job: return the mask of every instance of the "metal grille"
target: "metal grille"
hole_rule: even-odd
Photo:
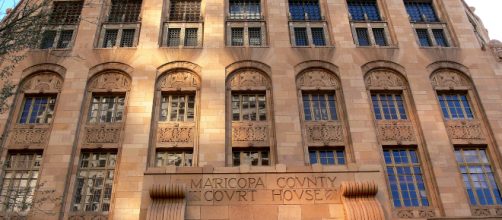
[[[377,0],[348,0],[348,4],[349,12],[351,16],[352,20],[362,21],[366,20],[377,21],[381,20],[381,19],[376,1]]]
[[[294,28],[295,41],[295,45],[298,46],[309,46],[308,39],[306,28]]]
[[[39,171],[42,159],[42,154],[37,152],[26,152],[14,153],[10,152],[5,163],[3,179],[0,195],[0,211],[5,212],[15,212],[19,214],[27,213],[31,208],[39,174]]]
[[[52,24],[66,24],[68,25],[73,24],[77,24],[79,20],[81,13],[83,5],[83,1],[55,1],[53,4],[53,8],[49,18],[49,23]]]
[[[326,46],[325,36],[324,33],[324,29],[322,28],[311,28],[312,37],[313,43],[315,46]]]
[[[103,47],[106,48],[110,48],[115,46],[116,44],[118,34],[118,30],[116,29],[110,29],[105,31],[103,42]]]
[[[58,41],[57,48],[67,48],[69,47],[73,37],[73,30],[64,30],[60,32],[59,40]]]
[[[121,40],[120,47],[132,47],[134,46],[135,32],[137,30],[133,29],[126,29],[122,30],[122,35]]]
[[[366,28],[356,28],[356,32],[358,40],[359,46],[370,46],[370,40],[368,34],[368,29]]]
[[[383,46],[388,46],[388,45],[385,34],[385,29],[383,28],[373,28],[372,30],[376,45]]]
[[[188,121],[194,121],[195,113],[195,94],[183,94],[181,95],[163,95],[161,101],[161,108],[159,121],[169,121],[173,122]]]
[[[266,102],[266,94],[232,94],[232,113],[233,121],[267,121]]]
[[[502,199],[500,191],[495,180],[494,171],[493,171],[485,149],[479,148],[460,148],[455,150],[456,160],[463,178],[463,179],[471,205],[502,205]]]
[[[42,38],[40,46],[40,49],[48,49],[53,47],[57,32],[56,31],[48,30],[49,31],[44,31],[43,35],[42,33]]]
[[[231,46],[243,46],[244,44],[244,29],[242,28],[231,28]]]
[[[180,37],[181,29],[179,28],[170,28],[168,29],[167,42],[167,46],[170,47],[176,47],[180,45]]]
[[[180,167],[188,167],[192,166],[193,156],[193,150],[185,150],[183,151],[160,151],[156,152],[156,166],[158,167],[162,167],[166,166],[173,165]]]
[[[116,152],[82,152],[82,153],[76,179],[76,187],[72,207],[72,211],[91,212],[108,212],[110,208],[112,190],[114,175],[114,171],[116,163]]]
[[[438,97],[443,115],[445,119],[450,120],[456,120],[473,119],[474,117],[473,112],[471,108],[466,94],[456,94],[450,93],[448,94],[438,94]]]
[[[303,103],[304,117],[306,121],[318,121],[337,120],[337,114],[336,105],[335,94],[331,93],[308,93],[303,95]]]
[[[293,20],[320,20],[322,19],[321,14],[321,12],[318,0],[289,0],[289,6],[290,18]]]
[[[254,166],[266,166],[270,165],[270,150],[268,149],[259,148],[257,149],[248,150],[242,149],[233,149],[233,153],[232,151],[233,157],[233,166],[239,166],[243,164]]]
[[[429,206],[429,201],[428,201],[426,188],[420,163],[415,149],[386,149],[384,152],[384,157],[386,164],[387,174],[390,186],[394,207],[412,207]]]
[[[445,36],[444,31],[443,29],[432,29],[433,34],[437,45],[438,46],[445,47],[449,47],[448,42]]]
[[[198,29],[196,28],[188,28],[186,29],[185,30],[185,41],[184,46],[198,46]]]
[[[407,117],[404,105],[404,102],[400,94],[392,94],[378,93],[376,94],[372,94],[372,101],[374,113],[377,120],[407,120]]]
[[[19,121],[20,124],[44,124],[52,122],[55,106],[56,100],[56,96],[26,96],[24,100],[21,115]]]
[[[419,40],[420,46],[424,47],[428,47],[432,46],[432,43],[429,37],[428,30],[426,29],[416,29],[417,36]]]
[[[90,107],[89,116],[89,123],[107,123],[120,122],[122,121],[125,107],[125,97],[122,95],[117,95],[115,96],[92,96],[92,102]]]
[[[199,0],[172,0],[171,2],[169,14],[169,20],[174,21],[199,21],[200,19],[200,9],[201,1]]]
[[[345,164],[345,153],[343,149],[323,149],[309,148],[309,156],[310,164],[334,165],[340,165]]]
[[[252,46],[262,46],[262,37],[261,28],[259,27],[252,27],[248,28],[249,41],[249,45]]]
[[[260,0],[230,0],[229,3],[229,9],[230,19],[260,19],[261,17],[261,11]]]
[[[139,13],[140,15],[142,1],[140,0],[112,0],[112,3],[108,19],[109,22],[135,22],[139,21]]]
[[[405,0],[405,6],[408,13],[412,22],[438,22],[439,20],[434,10],[432,1],[414,0]]]

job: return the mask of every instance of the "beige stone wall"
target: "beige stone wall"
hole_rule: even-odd
[[[468,20],[461,0],[435,1],[450,30],[455,46],[451,48],[419,48],[402,0],[382,0],[380,9],[387,19],[396,46],[388,48],[359,48],[354,45],[345,0],[321,0],[328,24],[330,37],[334,45],[323,48],[292,48],[289,35],[286,0],[266,0],[264,9],[269,39],[267,48],[225,48],[224,3],[220,0],[203,0],[204,32],[203,49],[170,49],[158,47],[162,9],[161,0],[143,0],[141,31],[138,48],[94,49],[95,36],[98,28],[95,22],[100,15],[99,5],[83,8],[82,16],[86,21],[80,22],[74,48],[69,52],[36,50],[18,65],[13,80],[19,83],[25,75],[24,70],[35,65],[50,63],[64,67],[64,83],[58,102],[49,143],[45,149],[40,182],[46,182],[45,187],[56,189],[56,194],[64,199],[64,218],[68,217],[79,156],[78,141],[82,109],[86,86],[92,67],[112,62],[128,65],[131,70],[132,86],[128,96],[123,144],[118,147],[118,163],[113,190],[111,219],[145,219],[149,201],[148,190],[154,178],[146,174],[155,84],[159,67],[172,61],[189,61],[201,67],[200,111],[198,165],[204,169],[214,167],[215,172],[246,172],[244,168],[225,168],[225,91],[226,67],[238,61],[251,60],[270,65],[277,152],[277,164],[265,172],[312,172],[304,155],[297,90],[295,82],[295,66],[305,61],[319,60],[337,65],[346,108],[350,141],[349,147],[354,151],[354,160],[344,166],[337,167],[336,172],[354,172],[351,181],[375,181],[379,188],[377,198],[382,205],[387,219],[398,219],[391,205],[384,169],[382,149],[377,139],[370,100],[365,86],[362,66],[373,61],[389,61],[400,65],[408,82],[412,99],[410,112],[416,116],[416,123],[425,141],[422,146],[425,163],[431,166],[429,193],[436,196],[430,197],[440,216],[455,217],[467,217],[472,215],[461,177],[458,170],[452,145],[448,137],[436,96],[429,77],[435,69],[427,68],[435,62],[456,62],[472,78],[479,101],[480,108],[486,116],[487,128],[493,132],[489,148],[496,152],[502,151],[502,63],[496,61],[491,52],[482,50]],[[250,208],[236,205],[212,207],[204,205],[188,206],[188,219],[249,219],[249,213],[262,213],[262,217],[253,214],[254,219],[341,219],[341,207],[293,205],[268,206],[257,203]],[[502,180],[501,155],[494,154],[493,164],[498,179]],[[0,116],[0,132],[5,133],[11,122],[8,113]],[[187,170],[174,171],[172,167],[160,172],[195,172]],[[361,170],[374,170],[377,174],[357,173]],[[52,209],[59,215],[59,208],[48,205],[46,209]],[[260,173],[259,168],[249,168],[252,172]],[[3,156],[9,146],[4,143]],[[170,178],[168,173],[161,178]],[[56,215],[46,217],[56,219]]]

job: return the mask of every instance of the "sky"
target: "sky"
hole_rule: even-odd
[[[475,13],[481,18],[486,28],[489,30],[490,38],[495,39],[502,40],[502,26],[500,23],[502,20],[502,14],[500,10],[502,7],[502,0],[465,0],[469,5],[475,7],[476,9]],[[12,8],[19,0],[0,0],[0,19],[5,15],[5,10],[8,8]]]

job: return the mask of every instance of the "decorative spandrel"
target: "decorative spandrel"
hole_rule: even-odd
[[[250,147],[253,146],[269,146],[269,127],[268,123],[254,122],[232,122],[232,146]]]
[[[297,79],[297,84],[298,88],[328,88],[334,90],[335,90],[339,89],[340,85],[338,80],[336,76],[333,74],[323,70],[311,70],[300,74]]]
[[[481,122],[477,120],[447,120],[446,123],[447,132],[450,138],[456,144],[465,144],[482,143],[486,142],[486,138],[483,132],[482,126],[483,126]]]
[[[130,78],[126,75],[122,73],[118,72],[108,72],[97,75],[90,83],[89,90],[92,91],[99,90],[110,91],[117,90],[126,91],[130,90],[131,82]]]
[[[21,87],[23,92],[32,91],[55,91],[60,92],[62,88],[63,80],[57,74],[48,72],[43,72],[45,73],[40,73],[33,76],[26,80]]]
[[[412,122],[408,120],[378,120],[377,123],[378,139],[383,143],[401,144],[406,143],[408,144],[416,142],[415,131]]]
[[[160,78],[157,85],[157,89],[160,90],[174,89],[191,88],[199,88],[200,86],[200,81],[199,77],[195,74],[189,71],[185,70],[181,70],[166,74]]]
[[[264,74],[260,72],[255,70],[250,69],[248,70],[243,70],[236,73],[232,76],[229,83],[230,89],[235,90],[258,89],[264,88],[269,90],[270,86],[270,82],[268,78]]]
[[[158,125],[157,132],[157,147],[194,147],[195,127],[195,123],[164,123]]]
[[[433,74],[431,78],[431,81],[434,88],[439,88],[437,87],[444,88],[467,87],[468,87],[472,86],[468,78],[462,74],[454,71],[448,70],[442,70]]]
[[[305,122],[305,128],[308,142],[309,146],[325,146],[344,145],[344,128],[342,124],[337,122]]]
[[[30,146],[35,146],[40,147],[45,146],[49,138],[50,129],[50,125],[27,126],[22,126],[16,125],[12,130],[10,136],[9,147],[23,146],[21,147]]]
[[[118,144],[120,141],[121,134],[122,128],[122,124],[120,123],[116,125],[90,125],[86,126],[84,136],[85,134],[85,143],[90,145],[97,144]]]
[[[407,87],[407,84],[404,78],[397,73],[393,72],[394,71],[382,70],[376,70],[367,74],[365,78],[365,83],[367,88],[384,88],[382,89],[391,88],[398,88],[403,89]]]

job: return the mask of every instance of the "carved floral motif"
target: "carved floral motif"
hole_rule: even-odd
[[[157,133],[157,142],[160,143],[179,143],[192,144],[193,146],[194,136],[194,126],[186,127],[188,126],[182,126],[178,127],[159,127]]]
[[[308,71],[303,73],[298,77],[297,81],[297,85],[299,88],[302,87],[329,87],[333,89],[338,89],[339,87],[339,83],[335,75],[323,70],[311,70],[313,71]]]
[[[89,90],[129,90],[130,88],[131,83],[129,77],[124,74],[117,72],[108,72],[99,75],[93,79],[91,83],[90,82]]]
[[[200,81],[198,77],[198,76],[191,72],[189,71],[183,70],[181,71],[180,71],[169,73],[165,75],[159,80],[158,85],[158,89],[180,88],[187,87],[197,87],[197,89],[200,85]]]
[[[473,207],[471,208],[471,212],[473,216],[488,217],[501,217],[502,215],[502,207],[498,206],[486,206],[482,207]]]
[[[432,77],[431,76],[432,85],[435,87],[446,87],[448,88],[462,86],[470,86],[470,82],[469,81],[465,76],[460,73],[449,70],[441,70],[441,71],[434,73]]]
[[[394,87],[406,87],[406,83],[403,77],[396,73],[391,71],[383,70],[375,70],[377,71],[373,71],[366,75],[365,80],[366,85],[368,88],[371,87],[375,88],[375,87],[379,88]]]
[[[483,140],[484,136],[482,130],[482,126],[480,122],[476,120],[450,120],[446,122],[447,132],[451,139],[472,140]]]
[[[396,215],[400,218],[409,218],[407,219],[416,218],[431,218],[436,216],[435,211],[432,209],[422,208],[411,208],[409,209],[398,209],[396,213]]]
[[[243,70],[233,75],[231,79],[230,80],[230,87],[233,89],[253,88],[260,87],[264,87],[268,88],[270,87],[270,83],[267,77],[263,74],[257,71],[253,70]]]
[[[100,144],[115,143],[119,143],[122,127],[120,126],[87,126],[85,132],[85,139],[86,143],[91,144]]]
[[[344,142],[344,136],[343,127],[341,124],[329,123],[316,123],[312,124],[307,124],[306,129],[307,137],[309,144],[322,144],[327,145],[330,143],[340,143]]]
[[[491,216],[491,213],[489,208],[472,208],[472,210],[471,211],[473,216]]]
[[[404,142],[412,142],[416,141],[413,125],[411,121],[403,120],[382,120],[377,122],[378,138],[379,136],[380,141],[384,142],[395,141],[399,143]]]
[[[268,142],[269,138],[269,128],[267,124],[261,123],[233,123],[232,128],[232,141],[234,146],[239,144],[246,144],[252,146],[265,146],[270,144]]]
[[[48,139],[49,135],[49,129],[48,127],[40,128],[33,128],[24,127],[20,128],[14,128],[11,133],[11,137],[10,142],[11,145],[42,145],[46,143]]]
[[[32,77],[26,81],[24,83],[22,87],[23,92],[24,91],[29,90],[39,90],[37,91],[44,90],[48,91],[52,90],[61,91],[62,87],[62,81],[63,81],[57,74],[48,72],[44,72],[44,73],[37,74]]]

